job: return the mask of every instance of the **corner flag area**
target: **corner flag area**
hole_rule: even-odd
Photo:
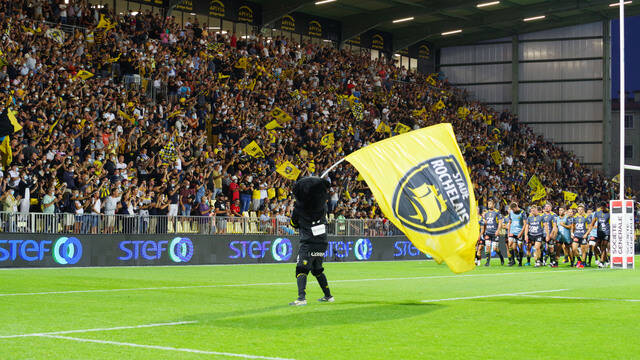
[[[564,359],[574,353],[582,358],[631,358],[640,353],[640,344],[634,340],[640,333],[640,276],[636,270],[574,269],[561,265],[558,269],[523,267],[480,267],[469,273],[455,276],[446,266],[430,261],[406,261],[402,262],[328,263],[326,271],[336,303],[317,303],[322,294],[316,285],[310,282],[307,307],[291,307],[287,305],[295,291],[291,264],[211,266],[28,269],[0,269],[0,358],[5,359],[256,359],[445,359],[514,357]]]

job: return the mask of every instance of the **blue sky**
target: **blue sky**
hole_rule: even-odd
[[[625,18],[625,80],[625,87],[627,92],[631,91],[640,90],[640,66],[637,65],[640,60],[640,47],[637,40],[640,36],[640,16]],[[612,98],[619,98],[619,84],[620,78],[619,55],[619,20],[613,20],[611,24],[611,33],[612,41],[611,45],[612,53],[611,59],[612,63],[611,67],[612,75]]]

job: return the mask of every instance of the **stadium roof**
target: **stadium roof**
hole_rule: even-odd
[[[618,14],[618,6],[609,6],[617,0],[478,0],[474,1],[464,0],[337,0],[316,4],[319,0],[254,0],[262,5],[264,23],[268,24],[293,11],[336,20],[342,22],[342,42],[372,29],[390,32],[393,36],[393,51],[400,50],[423,40],[430,42],[438,47],[468,44],[486,40],[502,38],[517,34],[525,33],[616,18]],[[628,16],[640,14],[640,1],[636,0],[626,6],[625,11]],[[459,29],[463,32],[450,35],[441,34]],[[525,18],[546,17],[524,22]],[[394,23],[393,20],[413,18],[413,19]],[[482,3],[498,3],[480,7]]]

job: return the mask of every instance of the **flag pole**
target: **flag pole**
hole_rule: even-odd
[[[625,159],[625,126],[624,122],[626,102],[625,81],[625,31],[624,26],[625,22],[624,15],[624,0],[619,0],[619,29],[620,57],[619,61],[620,71],[620,107],[619,132],[620,136],[619,143],[620,151],[619,155],[620,167],[620,171],[619,192],[622,210],[621,225],[623,238],[621,239],[623,251],[623,267],[627,268],[627,258],[625,249],[626,245],[626,226],[627,208],[625,202],[625,167],[624,163]],[[614,264],[612,260],[611,267],[613,268]],[[611,253],[611,245],[608,252]]]
[[[340,164],[346,160],[346,158],[343,158],[337,162],[327,169],[321,176],[321,178],[325,178],[331,170],[332,170]]]
[[[619,58],[620,66],[620,141],[620,154],[619,158],[620,164],[620,175],[619,188],[620,200],[624,202],[625,190],[625,169],[624,165],[625,157],[624,151],[625,147],[625,131],[624,122],[626,102],[625,81],[625,60],[624,56],[625,42],[625,31],[624,26],[625,22],[624,17],[624,0],[619,0],[619,13],[620,21],[619,19],[620,45],[620,60]]]

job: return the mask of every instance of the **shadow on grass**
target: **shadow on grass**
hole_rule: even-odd
[[[281,306],[245,311],[200,314],[191,316],[183,320],[195,320],[204,325],[209,324],[218,327],[278,330],[276,329],[306,328],[330,325],[339,323],[344,325],[380,322],[390,320],[406,319],[424,315],[439,308],[444,305],[426,304],[414,302],[344,302],[346,303],[320,304],[312,304],[302,307],[293,307]]]

